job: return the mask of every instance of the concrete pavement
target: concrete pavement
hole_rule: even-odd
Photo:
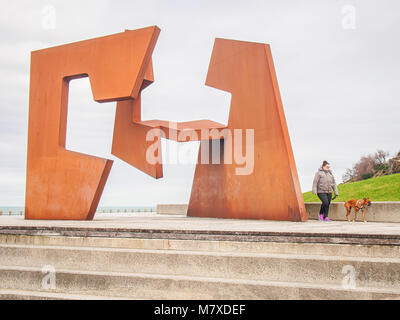
[[[193,217],[161,215],[154,213],[128,213],[108,214],[96,214],[94,221],[71,221],[49,220],[25,220],[20,216],[0,216],[0,229],[7,226],[14,227],[27,227],[31,228],[46,227],[73,228],[104,229],[136,229],[181,230],[217,231],[270,232],[298,232],[314,234],[314,233],[353,234],[390,235],[400,235],[400,223],[354,222],[341,221],[323,222],[311,220],[307,222],[294,222],[278,221],[223,219],[213,218],[197,218]]]

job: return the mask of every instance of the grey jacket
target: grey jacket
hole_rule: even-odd
[[[334,193],[338,196],[338,191],[335,180],[331,171],[331,170],[325,171],[321,166],[315,175],[312,188],[312,192],[313,194],[322,193],[331,193],[333,188]]]

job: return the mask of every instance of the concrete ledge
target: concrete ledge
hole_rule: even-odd
[[[282,231],[278,232],[270,231],[242,231],[212,230],[154,229],[137,229],[115,228],[95,228],[44,226],[37,227],[31,226],[0,226],[0,235],[7,235],[46,236],[90,237],[132,238],[143,239],[164,239],[187,240],[229,241],[264,242],[308,243],[358,244],[371,245],[400,245],[400,234],[381,234],[337,232],[306,232]]]
[[[157,212],[158,214],[177,215],[185,215],[187,214],[188,206],[187,204],[158,204],[157,207]]]
[[[377,222],[400,223],[400,201],[386,202],[373,201],[371,206],[366,208],[365,213],[365,217],[367,221],[372,222]],[[341,221],[346,221],[346,210],[344,206],[344,202],[332,202],[330,208],[329,212],[329,216],[332,220]],[[319,211],[320,210],[321,202],[310,202],[305,204],[307,213],[309,219],[317,220]],[[357,221],[361,221],[362,216],[360,211],[357,216]],[[351,220],[354,216],[354,208],[350,215]]]
[[[145,216],[139,215],[127,217],[110,217],[106,214],[97,216],[94,221],[59,221],[25,220],[21,216],[1,217],[0,222],[0,234],[7,235],[61,236],[78,237],[97,237],[120,238],[193,240],[214,240],[264,242],[340,243],[373,244],[400,245],[400,223],[385,223],[379,222],[361,223],[351,223],[343,221],[334,221],[326,224],[316,220],[310,220],[306,222],[298,222],[232,219],[201,218],[181,216],[161,215],[153,213]]]
[[[365,215],[367,221],[372,222],[400,223],[400,201],[385,202],[381,201],[373,201],[371,207],[366,208]],[[187,215],[188,204],[159,204],[157,207],[157,214],[176,215]],[[346,210],[344,206],[344,202],[333,202],[330,207],[329,216],[332,220],[341,221],[346,221]],[[308,218],[312,220],[318,220],[318,214],[321,206],[321,202],[309,202],[305,204]],[[361,213],[359,213],[357,217],[357,221],[361,221]],[[351,214],[351,218],[354,217],[354,209]]]

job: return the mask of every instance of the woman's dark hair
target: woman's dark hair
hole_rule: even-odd
[[[322,167],[323,167],[329,164],[329,162],[327,161],[323,161]]]

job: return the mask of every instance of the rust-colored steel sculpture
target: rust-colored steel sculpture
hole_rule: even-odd
[[[159,32],[157,27],[146,28],[60,46],[32,52],[31,59],[30,99],[25,213],[25,219],[56,219],[89,220],[93,218],[113,161],[71,151],[65,149],[69,80],[89,76],[94,99],[99,102],[111,101],[137,98],[140,90],[145,82],[145,76]]]
[[[94,98],[97,102],[117,101],[112,150],[113,155],[155,178],[162,178],[161,147],[161,137],[181,142],[199,140],[201,144],[188,212],[189,216],[269,219],[297,221],[303,221],[307,219],[300,188],[269,46],[263,44],[216,39],[206,84],[233,93],[228,126],[208,120],[202,120],[176,123],[160,120],[141,120],[141,91],[154,81],[151,56],[160,30],[156,26],[32,52],[26,195],[25,219],[55,219],[92,220],[113,161],[66,150],[65,145],[69,80],[89,76]],[[239,129],[254,129],[254,170],[244,175],[236,174],[237,164],[221,163],[202,163],[202,155],[212,153],[210,140],[222,142],[219,158],[233,152],[238,141],[245,150],[245,141],[227,133]],[[155,146],[155,161],[149,162],[148,149]],[[148,139],[149,130],[156,133],[154,139]]]
[[[298,221],[307,221],[307,216],[301,191],[275,71],[271,53],[270,46],[266,44],[220,39],[216,39],[207,76],[206,85],[232,93],[228,129],[254,129],[254,167],[251,174],[243,175],[236,174],[237,165],[197,163],[188,211],[188,216],[207,217],[238,218]],[[231,153],[232,138],[228,136],[224,141],[225,153]]]

